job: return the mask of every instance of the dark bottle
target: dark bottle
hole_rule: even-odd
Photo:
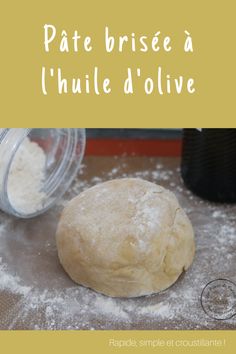
[[[183,129],[183,146],[182,151],[181,174],[186,186],[193,192],[202,198],[217,202],[226,202],[231,203],[236,202],[236,129]]]

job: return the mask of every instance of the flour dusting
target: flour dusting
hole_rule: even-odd
[[[33,220],[17,220],[0,212],[0,329],[167,329],[236,329],[236,317],[224,321],[219,321],[209,318],[202,309],[200,301],[201,291],[209,281],[219,278],[226,278],[236,283],[236,206],[226,206],[206,202],[195,196],[185,188],[179,175],[178,160],[151,158],[120,157],[116,158],[105,158],[106,164],[100,169],[100,159],[86,158],[78,177],[60,204],[49,212]],[[196,254],[193,264],[187,272],[181,275],[177,282],[172,286],[164,291],[154,295],[132,299],[110,298],[73,283],[59,265],[54,237],[56,225],[63,205],[71,198],[87,188],[109,179],[114,179],[120,177],[139,177],[161,185],[175,193],[181,205],[185,210],[193,224],[196,242]]]

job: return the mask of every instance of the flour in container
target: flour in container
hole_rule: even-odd
[[[43,182],[45,177],[44,173],[46,160],[46,156],[42,148],[37,143],[33,142],[28,138],[26,138],[17,151],[11,166],[8,181],[8,194],[10,202],[15,209],[20,212],[26,214],[31,214],[42,208],[43,202],[45,195],[42,191]]]

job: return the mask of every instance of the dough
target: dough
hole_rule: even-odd
[[[105,182],[86,190],[70,201],[63,211],[57,230],[56,237],[59,259],[65,270],[76,283],[113,297],[135,297],[155,293],[167,288],[175,282],[181,273],[191,265],[194,255],[195,248],[193,231],[190,221],[179,205],[177,200],[173,193],[156,184],[144,180],[133,178],[124,178]]]

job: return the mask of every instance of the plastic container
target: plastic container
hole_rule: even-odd
[[[62,195],[66,192],[77,173],[84,154],[85,144],[85,129],[59,129],[55,128],[49,129],[23,129],[19,128],[7,129],[0,128],[0,157],[1,161],[0,176],[0,209],[12,215],[23,218],[30,218],[43,213],[54,205]],[[32,141],[37,143],[44,152],[45,156],[44,178],[42,182],[42,186],[41,191],[44,196],[40,208],[27,213],[16,207],[9,197],[9,176],[14,158],[19,148],[27,136]]]
[[[183,145],[181,169],[181,175],[187,187],[197,195],[205,199],[216,202],[236,203],[236,129],[211,129],[184,129],[183,134]]]

